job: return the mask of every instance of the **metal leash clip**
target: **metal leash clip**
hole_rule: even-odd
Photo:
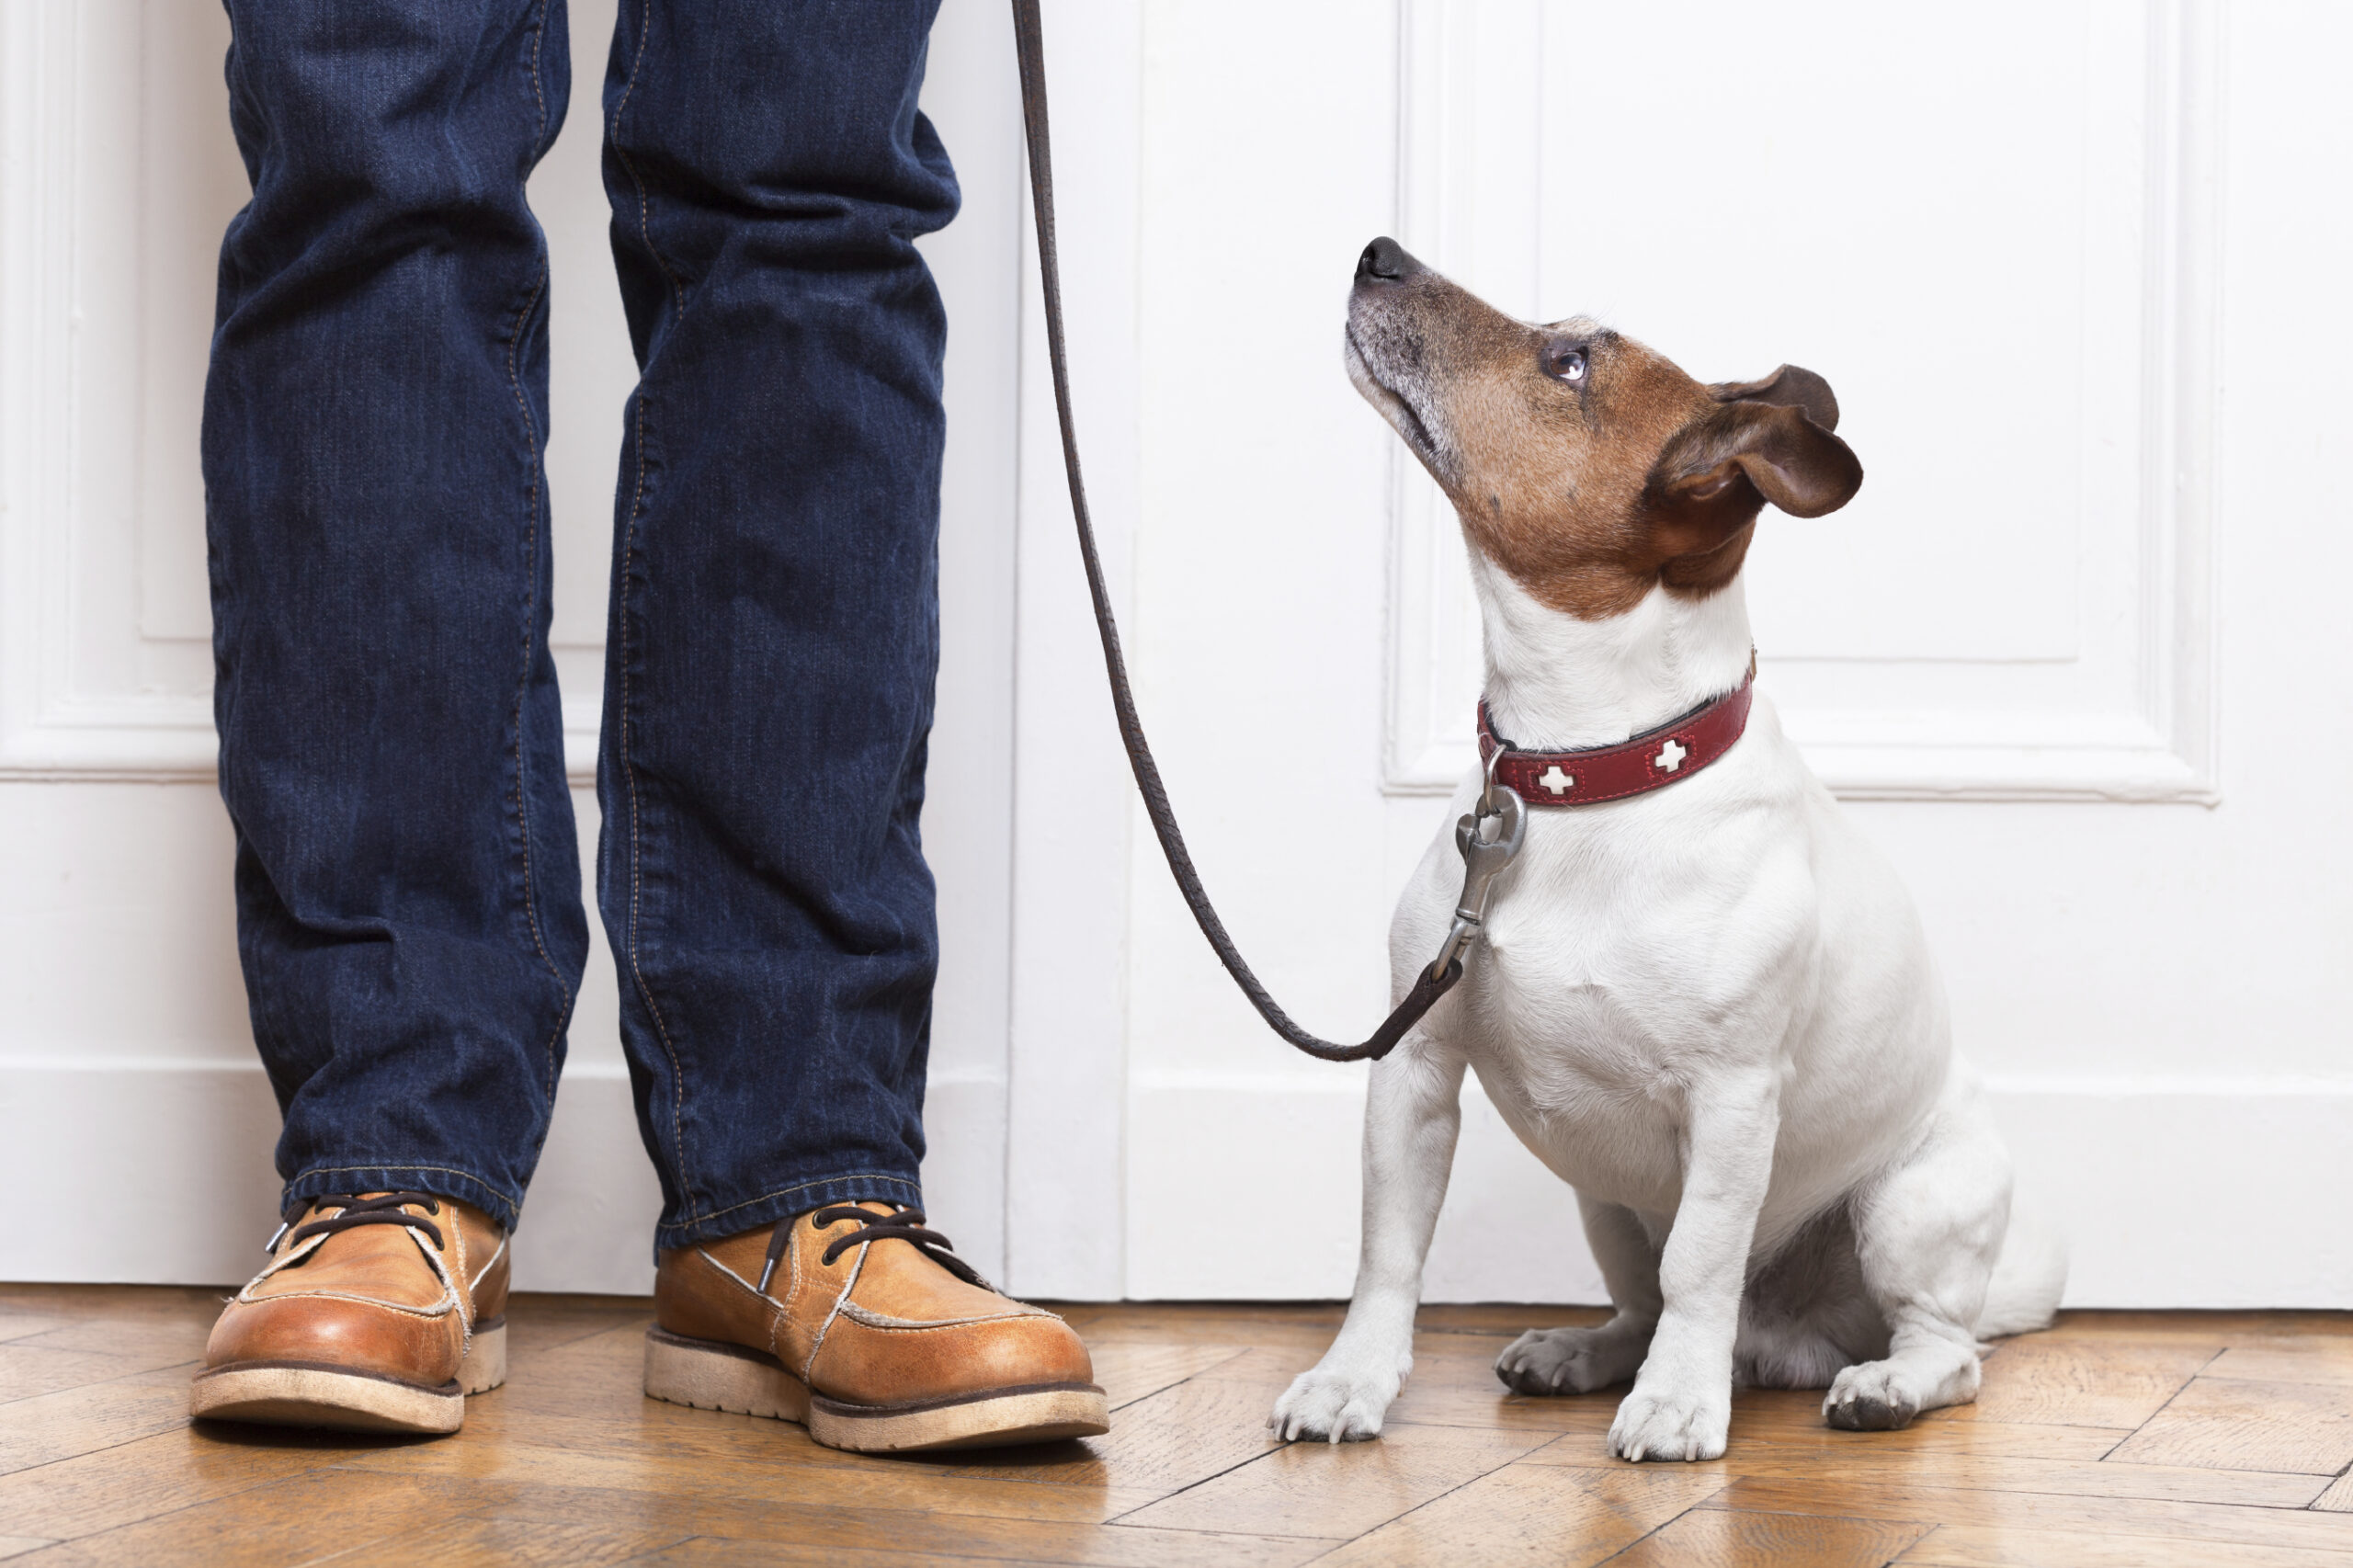
[[[1495,781],[1491,757],[1485,781],[1472,812],[1458,819],[1455,840],[1465,862],[1464,882],[1449,934],[1428,972],[1439,976],[1464,954],[1472,940],[1481,933],[1493,883],[1518,853],[1524,839],[1526,818],[1523,800],[1515,790]]]

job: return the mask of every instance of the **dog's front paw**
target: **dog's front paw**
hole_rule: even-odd
[[[1379,1436],[1385,1412],[1400,1392],[1402,1378],[1392,1366],[1354,1366],[1327,1355],[1324,1362],[1295,1379],[1277,1402],[1267,1426],[1280,1440],[1363,1441]]]
[[[1495,1365],[1498,1378],[1516,1392],[1537,1396],[1591,1392],[1631,1379],[1639,1369],[1648,1347],[1649,1333],[1621,1332],[1607,1325],[1597,1328],[1566,1327],[1527,1331],[1504,1350]]]
[[[1825,1398],[1823,1413],[1831,1427],[1855,1431],[1894,1430],[1906,1426],[1919,1412],[1924,1401],[1895,1361],[1888,1360],[1848,1366],[1837,1374]]]
[[[1701,1460],[1721,1458],[1725,1451],[1729,1421],[1729,1389],[1703,1396],[1645,1388],[1639,1382],[1620,1408],[1608,1436],[1608,1452],[1626,1460]]]

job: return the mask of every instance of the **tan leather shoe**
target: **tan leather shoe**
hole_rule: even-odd
[[[791,1221],[661,1254],[655,1286],[656,1324],[648,1330],[645,1392],[669,1402],[801,1422],[819,1444],[860,1451],[898,1451],[1039,1442],[1108,1432],[1108,1409],[1085,1346],[1061,1318],[996,1293],[924,1225],[921,1212],[877,1201],[822,1208]]]
[[[506,1377],[505,1308],[510,1272],[505,1235],[486,1215],[464,1203],[412,1192],[317,1198],[297,1224],[282,1229],[269,1265],[230,1302],[210,1335],[204,1367],[192,1387],[191,1414],[197,1417],[351,1430],[444,1434],[461,1426],[465,1395],[496,1388]]]

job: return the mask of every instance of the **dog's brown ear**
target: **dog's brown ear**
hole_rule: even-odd
[[[1727,402],[1692,421],[1671,439],[1654,465],[1645,496],[1654,512],[1667,519],[1717,522],[1736,512],[1744,520],[1756,509],[1750,492],[1793,516],[1812,518],[1835,511],[1853,498],[1862,483],[1862,467],[1851,449],[1801,406],[1747,398]]]
[[[1807,369],[1784,364],[1761,379],[1752,381],[1711,384],[1710,390],[1719,403],[1751,402],[1799,408],[1825,431],[1835,431],[1840,416],[1836,397],[1824,377]]]

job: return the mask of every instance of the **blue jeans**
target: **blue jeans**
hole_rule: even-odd
[[[203,432],[223,797],[235,828],[240,947],[256,1039],[286,1117],[277,1159],[289,1196],[407,1187],[464,1199],[513,1225],[547,1130],[587,942],[549,631],[547,249],[523,185],[562,125],[570,83],[563,0],[231,0],[230,108],[255,192],[225,237]],[[603,92],[613,247],[642,379],[623,413],[599,767],[598,903],[620,971],[621,1027],[643,1139],[663,1183],[662,1246],[727,1234],[835,1200],[915,1199],[937,926],[917,828],[936,668],[943,307],[912,241],[952,218],[959,193],[941,142],[915,107],[935,0],[624,0]]]

